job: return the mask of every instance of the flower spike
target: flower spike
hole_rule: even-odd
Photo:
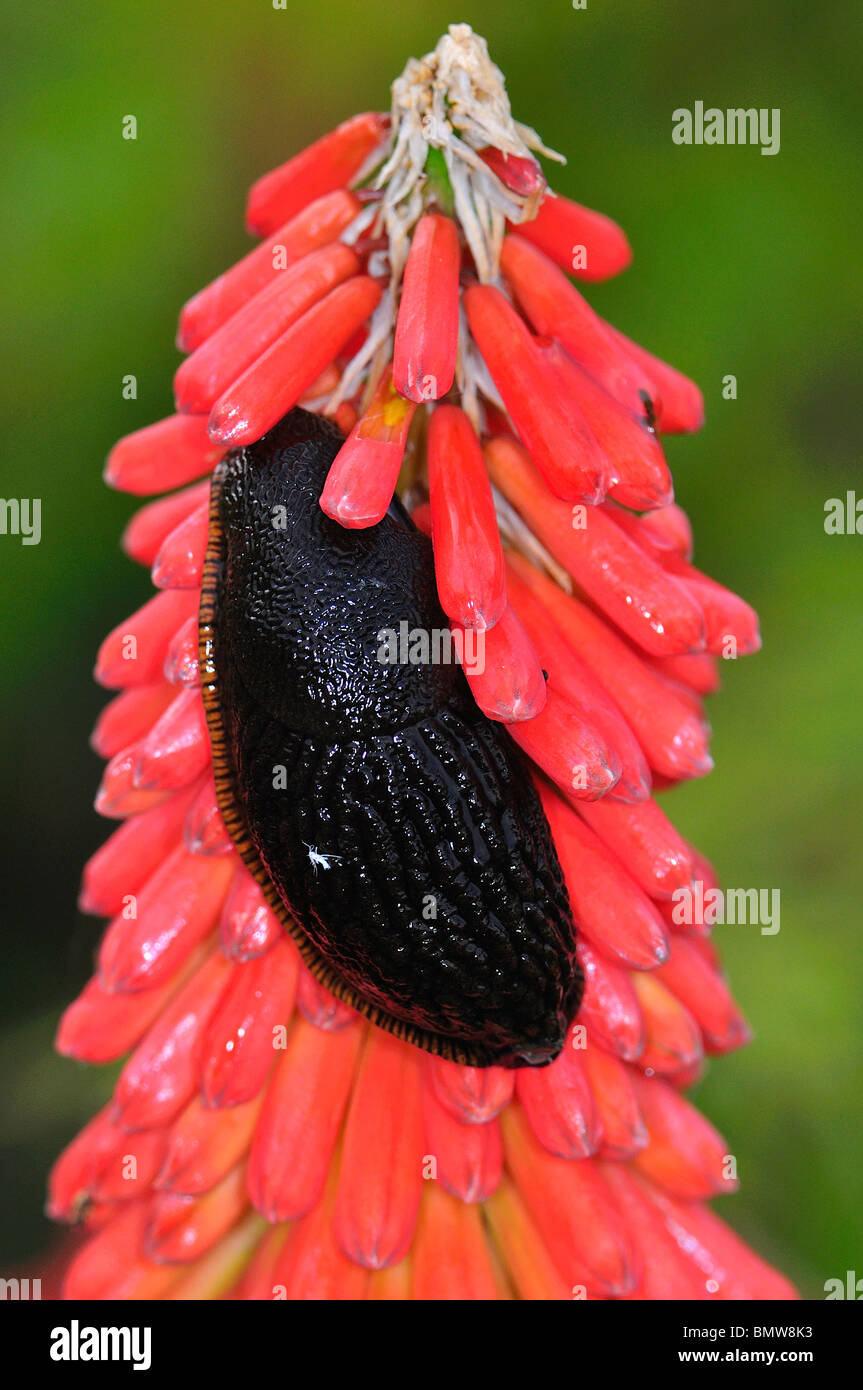
[[[718,878],[665,814],[664,789],[711,770],[704,697],[718,687],[719,658],[758,649],[757,617],[746,604],[693,566],[690,519],[675,504],[660,436],[701,426],[702,395],[694,383],[602,320],[570,281],[598,282],[630,264],[630,244],[616,223],[548,188],[550,149],[512,114],[503,78],[481,38],[461,23],[393,83],[390,114],[358,114],[254,183],[247,219],[260,244],[189,300],[181,312],[175,414],[119,441],[107,459],[106,481],[148,500],[125,529],[123,547],[161,590],[108,635],[97,654],[96,678],[114,694],[91,739],[107,763],[95,808],[120,823],[85,868],[80,907],[108,918],[95,975],[61,1018],[56,1049],[83,1063],[123,1062],[111,1100],[60,1157],[50,1178],[49,1213],[83,1228],[63,1281],[65,1298],[472,1300],[791,1298],[795,1293],[704,1205],[732,1188],[723,1138],[683,1095],[710,1057],[746,1042],[749,1030],[725,982],[704,912],[678,922],[679,894]],[[269,447],[297,422],[301,438],[330,440],[308,495],[314,540],[265,533],[283,558],[309,564],[321,533],[332,543],[344,591],[302,592],[320,605],[304,676],[322,695],[306,704],[288,691],[297,665],[284,662],[276,590],[252,548],[248,597],[256,634],[229,675],[255,699],[227,733],[213,716],[225,639],[244,631],[221,570],[240,527],[221,506],[223,477],[276,468]],[[390,598],[401,581],[391,554],[364,571],[359,562],[392,527],[423,562],[401,590],[409,613],[419,586],[452,655],[395,675],[434,693],[428,708],[396,700],[391,719],[363,707],[359,731],[321,686],[353,681],[363,585]],[[533,998],[534,975],[559,995],[553,1047],[539,1046],[539,1009],[524,1009],[528,1046],[486,1054],[465,1051],[470,1011],[481,1035],[502,991]],[[290,765],[312,790],[277,802],[278,844],[262,859],[251,840],[254,775],[276,781]],[[426,1032],[414,1001],[438,964],[444,986],[433,1000],[451,1033]],[[368,960],[341,971],[350,922],[359,920]],[[380,928],[379,890],[411,926],[405,939]],[[343,891],[342,864],[361,853],[360,912]],[[427,952],[396,999],[388,984],[420,941]],[[303,904],[332,897],[313,927],[334,937],[323,956]],[[292,888],[285,875],[295,814],[303,844]],[[332,614],[339,618],[336,661],[326,647]],[[428,892],[432,867],[442,871],[447,896]],[[240,755],[254,766],[236,798]],[[292,487],[305,464],[291,451]],[[466,973],[493,954],[489,975]],[[479,903],[488,934],[473,933]],[[559,946],[559,978],[545,966]]]

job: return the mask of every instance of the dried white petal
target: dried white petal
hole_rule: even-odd
[[[478,153],[490,147],[516,159],[532,159],[532,151],[563,162],[562,156],[546,148],[535,131],[513,119],[502,73],[491,60],[485,40],[465,24],[451,25],[430,54],[409,61],[392,88],[390,141],[386,153],[376,150],[356,179],[380,191],[380,199],[363,208],[342,237],[352,245],[362,236],[386,237],[389,252],[377,252],[370,258],[369,272],[377,277],[389,274],[389,287],[372,318],[368,340],[344,371],[340,384],[327,403],[327,413],[333,413],[341,402],[361,393],[366,403],[391,352],[402,278],[415,225],[429,208],[439,206],[434,172],[429,173],[429,151],[441,151],[452,194],[453,212],[482,283],[498,283],[501,248],[507,222],[517,224],[534,217],[543,192],[541,180],[537,189],[527,196],[508,188]],[[483,397],[503,408],[485,365],[470,336],[462,312],[455,379],[463,407],[478,429],[484,421]]]

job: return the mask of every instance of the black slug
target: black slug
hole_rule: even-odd
[[[428,1050],[471,1065],[545,1065],[558,1054],[581,999],[582,979],[574,956],[574,923],[550,831],[521,755],[504,729],[479,712],[458,664],[403,664],[382,659],[386,631],[442,631],[448,626],[436,594],[431,546],[396,500],[377,527],[346,531],[322,512],[317,501],[342,438],[334,425],[296,408],[260,441],[227,456],[215,472],[211,492],[210,531],[200,614],[201,671],[219,803],[229,834],[318,980],[375,1023]]]

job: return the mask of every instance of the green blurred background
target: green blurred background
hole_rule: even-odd
[[[717,771],[673,796],[673,816],[716,862],[727,885],[782,889],[781,933],[769,938],[750,926],[718,929],[734,987],[756,1031],[752,1046],[711,1066],[697,1097],[738,1157],[743,1191],[721,1213],[816,1298],[826,1278],[862,1269],[860,1132],[861,717],[863,536],[826,536],[824,501],[860,485],[861,161],[860,36],[842,4],[596,0],[575,11],[568,0],[293,4],[277,11],[269,0],[151,0],[143,7],[91,0],[60,6],[10,6],[4,16],[2,272],[5,284],[3,495],[43,498],[41,545],[0,537],[2,784],[4,815],[2,1037],[4,1235],[0,1273],[11,1273],[52,1239],[41,1212],[48,1163],[108,1093],[112,1072],[55,1059],[50,1046],[59,1011],[86,979],[100,927],[74,912],[79,868],[108,830],[89,809],[101,769],[86,740],[104,698],[90,678],[99,639],[148,595],[148,577],[121,556],[116,541],[134,503],[102,486],[101,463],[114,439],[170,412],[176,312],[184,299],[246,250],[241,207],[250,181],[356,110],[388,105],[388,82],[452,21],[471,21],[507,75],[514,113],[570,158],[555,186],[619,219],[631,236],[636,262],[621,279],[588,290],[591,301],[619,327],[692,374],[705,389],[708,423],[702,435],[668,442],[679,498],[695,520],[698,562],[759,607],[766,649],[725,672],[725,690],[712,701]],[[671,111],[701,99],[708,105],[781,108],[781,153],[766,158],[754,147],[678,147],[671,142]],[[138,400],[122,400],[121,378],[138,376]],[[138,117],[137,142],[120,138],[124,115]],[[738,377],[738,400],[722,400],[722,376]]]

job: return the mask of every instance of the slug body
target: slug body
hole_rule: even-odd
[[[412,664],[382,660],[383,633],[401,628],[445,631],[449,624],[437,600],[431,546],[397,501],[377,527],[347,531],[322,513],[317,500],[343,437],[330,423],[297,408],[256,444],[227,456],[214,475],[200,623],[201,671],[220,809],[236,846],[316,976],[327,988],[378,1024],[431,1051],[471,1065],[544,1065],[557,1056],[580,999],[582,982],[574,954],[575,934],[566,890],[548,826],[521,755],[503,728],[480,713],[458,664]]]

